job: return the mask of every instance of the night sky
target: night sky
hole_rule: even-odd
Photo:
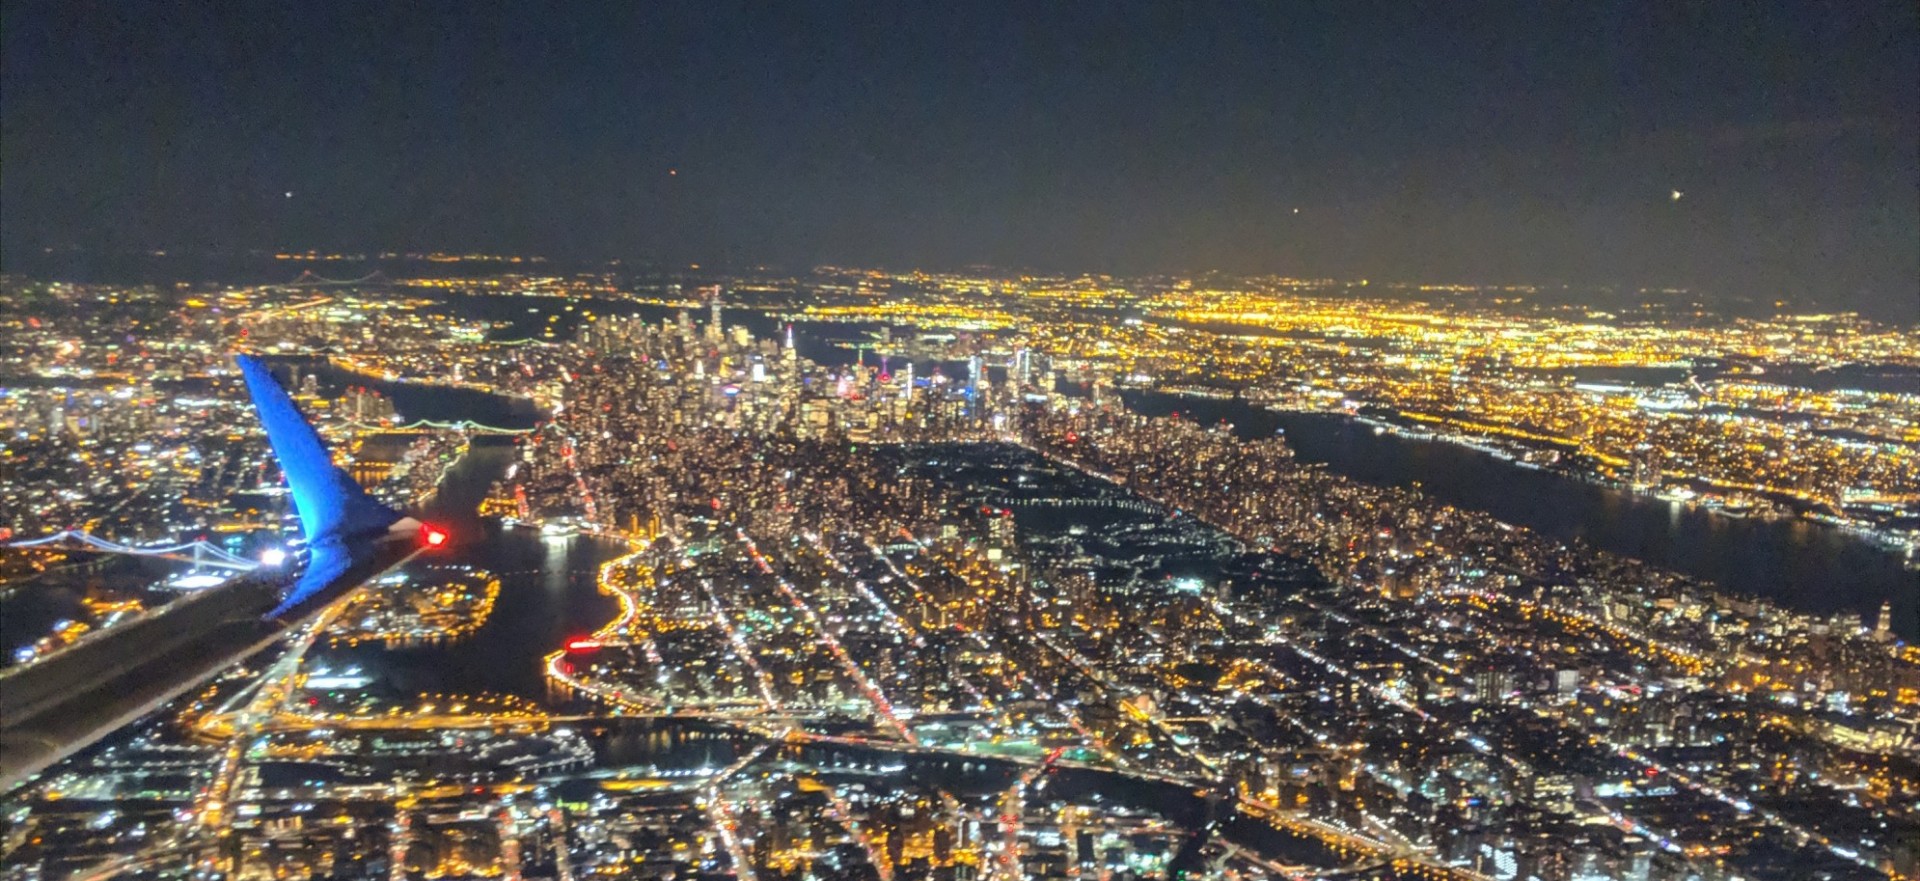
[[[944,268],[978,264],[1089,271],[1228,270],[1409,280],[1679,285],[1748,296],[1788,296],[1920,321],[1920,24],[1911,2],[1771,3],[1718,2],[947,4],[664,4],[7,2],[0,6],[0,207],[7,255],[50,246],[198,249],[300,248],[497,250],[586,259],[872,264]]]

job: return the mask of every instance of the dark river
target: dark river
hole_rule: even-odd
[[[624,544],[590,537],[544,539],[534,531],[509,529],[477,516],[476,507],[519,454],[512,436],[476,436],[468,455],[452,466],[424,517],[452,532],[452,550],[436,556],[435,562],[464,563],[488,569],[501,577],[501,591],[490,619],[470,638],[445,645],[395,649],[366,645],[354,649],[316,650],[316,656],[357,664],[398,692],[508,693],[549,704],[541,660],[572,637],[586,635],[618,615],[617,602],[597,591],[595,581],[600,563],[625,553]],[[523,413],[521,401],[471,392],[458,399],[464,405],[450,412],[445,389],[398,382],[385,387],[403,418],[470,419],[490,425],[510,424]]]
[[[1271,436],[1280,429],[1301,460],[1324,464],[1335,473],[1375,485],[1417,486],[1439,501],[1480,511],[1553,537],[1640,559],[1715,584],[1732,594],[1765,597],[1789,608],[1819,614],[1855,612],[1871,625],[1882,603],[1892,600],[1896,631],[1909,642],[1920,636],[1916,607],[1920,573],[1905,570],[1899,557],[1837,529],[1799,520],[1737,519],[1540,470],[1526,468],[1461,445],[1375,433],[1371,427],[1336,414],[1274,413],[1241,401],[1130,392],[1125,398],[1137,412],[1158,416],[1176,412],[1203,422],[1229,421],[1242,438]]]

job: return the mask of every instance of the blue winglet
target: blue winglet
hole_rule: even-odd
[[[310,548],[334,547],[347,550],[379,539],[403,516],[372,498],[343,470],[334,465],[326,445],[264,363],[250,354],[236,358],[259,418],[290,487],[302,531]],[[301,592],[297,587],[289,602],[296,602]]]
[[[254,356],[243,355],[236,358],[273,451],[286,476],[305,538],[311,544],[327,540],[379,536],[403,516],[372,498],[343,470],[333,464],[328,448],[263,362]]]

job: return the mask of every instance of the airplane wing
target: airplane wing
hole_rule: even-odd
[[[265,568],[174,602],[136,620],[102,631],[43,659],[0,673],[0,793],[121,727],[159,709],[182,694],[231,669],[372,578],[445,541],[447,534],[380,504],[334,465],[323,441],[261,361],[250,356],[240,356],[239,365],[270,444],[288,480],[307,543],[304,567],[295,574]]]

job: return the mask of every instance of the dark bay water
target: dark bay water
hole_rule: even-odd
[[[1301,460],[1325,464],[1332,472],[1371,484],[1418,487],[1439,501],[1480,511],[1559,539],[1582,541],[1596,548],[1639,559],[1715,584],[1731,594],[1764,597],[1792,609],[1819,614],[1858,612],[1871,625],[1882,603],[1892,601],[1896,632],[1910,642],[1920,636],[1915,600],[1920,599],[1920,573],[1905,570],[1898,556],[1834,528],[1799,520],[1736,519],[1523,466],[1456,444],[1375,433],[1371,427],[1337,414],[1273,413],[1235,400],[1207,399],[1148,392],[1125,395],[1136,412],[1159,416],[1176,412],[1205,423],[1227,421],[1242,438],[1271,436],[1281,430]]]

